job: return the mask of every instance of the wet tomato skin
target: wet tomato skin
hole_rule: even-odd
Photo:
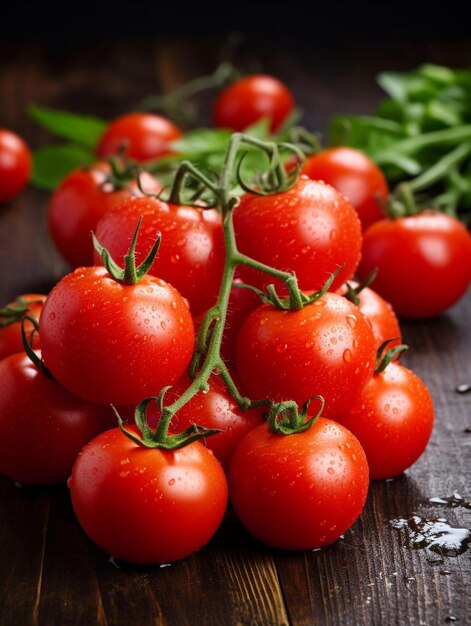
[[[175,451],[151,449],[136,444],[116,428],[104,433],[89,443],[81,452],[74,466],[69,484],[74,510],[84,530],[94,542],[114,557],[137,563],[168,563],[193,554],[209,541],[221,522],[227,505],[227,482],[221,466],[212,453],[198,441]]]
[[[73,393],[90,401],[105,404],[128,405],[135,404],[145,398],[159,393],[160,389],[177,381],[189,364],[194,345],[194,328],[187,302],[171,285],[155,277],[146,275],[135,285],[126,285],[113,280],[104,267],[83,267],[65,276],[53,289],[45,302],[40,322],[40,334],[44,361],[58,381]]]
[[[27,184],[30,177],[32,166],[31,152],[24,140],[17,134],[7,129],[0,128],[0,203],[10,201],[19,194]]]
[[[301,407],[310,397],[321,394],[325,399],[324,416],[333,418],[345,411],[359,395],[373,373],[376,355],[375,342],[370,323],[356,306],[337,294],[327,293],[315,302],[297,311],[279,311],[271,305],[264,305],[255,310],[247,319],[239,335],[236,351],[236,369],[243,386],[251,398],[270,398],[276,401],[295,400]]]
[[[0,361],[0,471],[13,480],[26,485],[41,485],[66,481],[69,475],[77,455],[84,445],[101,432],[116,425],[115,419],[109,407],[93,405],[71,394],[58,383],[42,374],[24,353],[11,355]]]
[[[433,401],[427,388],[421,379],[411,371],[398,363],[390,363],[382,373],[373,376],[357,401],[352,408],[336,419],[354,434],[360,441],[365,451],[370,469],[371,479],[381,479],[394,477],[409,467],[421,456],[431,436],[434,420],[434,412]]]
[[[285,436],[271,433],[266,423],[257,427],[245,436],[235,451],[230,465],[229,482],[230,497],[236,513],[243,524],[256,538],[272,547],[294,550],[307,550],[321,547],[333,542],[352,525],[364,507],[369,483],[367,461],[360,443],[347,429],[336,423],[321,417],[306,432]]]

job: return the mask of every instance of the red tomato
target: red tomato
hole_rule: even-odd
[[[324,417],[335,417],[342,414],[360,394],[373,373],[376,353],[375,344],[370,322],[359,312],[357,307],[337,294],[327,293],[315,302],[297,311],[279,311],[271,305],[263,305],[251,314],[243,326],[238,339],[236,355],[237,371],[243,386],[247,390],[249,397],[258,399],[269,398],[276,401],[294,400],[301,406],[313,395],[322,395],[325,400]]]
[[[352,277],[360,259],[361,241],[361,228],[356,212],[348,201],[330,186],[320,182],[311,181],[303,175],[290,190],[270,196],[245,195],[234,212],[234,222],[238,245],[241,252],[264,263],[282,270],[290,270],[296,273],[301,290],[319,290],[333,272],[341,266],[345,265],[332,284],[331,291]],[[262,287],[275,281],[283,289],[282,284],[265,274],[243,267],[239,274],[246,282]]]
[[[110,166],[104,162],[89,168],[79,168],[70,173],[62,182],[52,195],[48,209],[48,222],[49,230],[56,246],[63,257],[74,267],[92,264],[93,250],[91,231],[95,231],[98,222],[103,215],[112,208],[121,204],[130,197],[142,195],[135,180],[130,181],[124,188],[117,189],[111,184],[106,182],[110,171]],[[142,186],[146,191],[156,193],[161,190],[161,186],[155,178],[146,173],[141,176]]]
[[[42,310],[42,306],[46,296],[42,294],[23,294],[7,305],[0,314],[0,360],[11,354],[19,353],[23,351],[23,345],[21,331],[21,314],[19,313],[16,319],[8,314],[8,309],[12,308],[22,310],[26,310],[29,315],[39,319]],[[25,319],[25,332],[28,340],[33,330],[33,324]],[[33,339],[33,344],[35,348],[40,348],[39,334],[35,333]]]
[[[269,117],[271,121],[270,127],[271,131],[277,131],[295,108],[293,95],[286,85],[272,76],[260,74],[243,77],[222,90],[214,105],[213,116],[215,126],[232,129],[234,131],[242,131],[264,117]]]
[[[172,420],[171,427],[171,432],[181,432],[187,428],[193,423],[211,429],[220,429],[221,433],[208,437],[205,441],[206,445],[214,454],[227,471],[229,462],[235,448],[244,435],[263,421],[262,409],[254,409],[247,411],[242,411],[234,400],[220,376],[213,375],[209,381],[209,391],[205,393],[200,392],[178,411]],[[180,396],[190,384],[191,380],[184,378],[168,391],[165,397],[167,403]]]
[[[53,380],[48,378],[37,369],[26,355],[22,353],[9,356],[0,361],[0,471],[13,480],[25,484],[47,484],[64,481],[68,478],[78,453],[86,443],[105,429],[110,428],[116,423],[109,407],[95,406],[72,395]]]
[[[126,145],[126,156],[139,162],[143,162],[163,156],[171,153],[170,143],[180,138],[183,132],[168,119],[157,114],[135,112],[126,114],[116,119],[109,124],[100,140],[97,150],[97,155],[102,158],[115,155],[123,145]]]
[[[431,435],[434,421],[434,411],[432,399],[426,386],[413,372],[397,363],[390,363],[382,373],[374,375],[353,407],[336,419],[358,438],[366,453],[372,479],[388,478],[398,475],[415,462],[423,452]]]
[[[381,207],[381,201],[386,202],[388,198],[388,186],[384,175],[377,165],[363,153],[355,149],[347,147],[335,147],[320,152],[308,158],[301,171],[311,179],[316,180],[321,180],[329,184],[342,194],[348,197],[359,216],[363,231],[374,222],[384,218],[384,213]]]
[[[32,165],[30,151],[23,139],[11,131],[0,127],[0,202],[4,202],[10,200],[20,193],[26,185],[30,177]]]
[[[215,303],[220,286],[224,262],[224,239],[220,214],[214,210],[205,210],[191,207],[174,205],[152,198],[141,198],[128,201],[121,206],[103,216],[97,227],[96,234],[99,241],[111,254],[118,264],[124,266],[124,256],[128,251],[139,217],[143,218],[140,235],[137,243],[136,254],[137,261],[143,260],[155,239],[156,231],[162,232],[162,240],[158,255],[151,269],[151,273],[169,281],[189,301],[192,313],[198,313],[207,309]],[[99,255],[95,253],[95,262],[101,263]]]
[[[159,392],[161,388],[176,382],[189,364],[194,346],[194,328],[187,302],[171,285],[153,276],[144,276],[136,285],[127,285],[114,280],[103,267],[83,267],[65,276],[53,289],[45,302],[40,322],[41,343],[44,361],[57,380],[73,393],[90,401],[120,405],[130,405]]]
[[[399,339],[390,343],[387,347],[391,348],[401,343],[401,331],[398,320],[391,305],[372,289],[367,287],[362,289],[358,296],[360,301],[358,307],[361,312],[370,320],[376,343],[377,350],[385,340],[397,337]],[[340,288],[339,293],[343,294],[348,291],[345,285]],[[350,285],[354,288],[359,285],[354,281],[350,281]]]
[[[368,467],[365,455],[359,442],[347,429],[327,419],[319,418],[312,427],[302,433],[285,436],[271,433],[267,424],[262,424],[246,435],[234,452],[230,466],[229,481],[230,497],[236,513],[243,524],[256,538],[273,547],[295,550],[304,550],[318,548],[333,542],[350,528],[364,507],[368,488]]]
[[[80,454],[74,466],[69,484],[74,510],[82,526],[91,539],[107,552],[118,558],[138,563],[166,563],[189,556],[206,544],[217,529],[223,517],[227,502],[227,482],[221,466],[210,451],[198,441],[176,451],[167,451],[142,447],[129,439],[117,428],[104,433],[89,443]]]
[[[364,234],[362,258],[358,271],[359,278],[364,279],[376,266],[379,271],[374,283],[374,289],[390,303],[399,317],[422,319],[432,317],[444,311],[457,302],[467,289],[471,279],[471,237],[463,224],[453,217],[434,211],[426,211],[415,216],[396,219],[386,219],[373,224]]]

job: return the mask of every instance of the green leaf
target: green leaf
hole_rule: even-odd
[[[378,84],[386,91],[391,98],[402,102],[407,100],[408,91],[410,87],[412,76],[406,74],[394,72],[383,72],[378,75],[377,80]]]
[[[28,109],[28,113],[32,119],[45,129],[54,135],[74,142],[83,146],[93,149],[95,148],[108,123],[96,117],[76,114],[65,111],[61,111],[47,108],[36,105],[31,105]]]
[[[231,131],[224,129],[217,129],[199,128],[186,133],[182,138],[172,142],[171,146],[173,150],[184,155],[203,154],[218,151],[223,151],[226,149],[230,139]]]
[[[31,180],[32,184],[41,189],[49,191],[53,191],[67,174],[78,167],[89,165],[95,160],[95,156],[91,151],[79,146],[72,144],[67,144],[63,145],[53,145],[40,148],[33,153],[33,172]]]
[[[257,139],[264,140],[270,140],[270,131],[271,119],[268,115],[261,118],[261,119],[247,127],[243,132]]]

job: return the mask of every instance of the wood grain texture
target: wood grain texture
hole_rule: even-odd
[[[270,625],[392,625],[435,626],[455,615],[459,624],[471,624],[471,552],[437,561],[437,555],[425,550],[413,551],[405,545],[403,532],[391,528],[389,520],[417,513],[428,518],[444,517],[453,525],[471,528],[471,510],[431,505],[429,497],[450,495],[456,490],[471,499],[471,434],[463,431],[471,425],[471,395],[456,395],[455,385],[471,381],[471,300],[469,296],[444,316],[428,322],[403,324],[404,338],[412,347],[403,360],[422,377],[430,389],[436,406],[436,427],[428,450],[415,466],[393,481],[377,481],[371,486],[366,509],[352,529],[340,541],[320,551],[301,553],[270,551],[249,537],[230,511],[214,539],[199,554],[168,567],[137,567],[114,562],[87,539],[74,517],[66,487],[43,489],[18,488],[0,477],[0,626],[97,625],[101,626]],[[154,44],[136,43],[65,49],[57,46],[8,44],[0,47],[0,124],[21,132],[34,147],[48,138],[24,115],[25,106],[32,101],[113,118],[148,94],[171,88],[195,75],[212,71],[221,40],[161,39]],[[407,69],[425,61],[461,66],[471,63],[471,44],[464,42],[387,42],[351,47],[346,43],[315,45],[309,42],[250,42],[238,51],[237,60],[250,71],[265,70],[279,75],[292,86],[310,127],[325,129],[329,115],[339,112],[369,112],[381,94],[372,80],[380,69]],[[46,228],[47,195],[30,189],[13,202],[0,208],[0,296],[2,304],[24,290],[47,291],[68,268],[52,247]],[[203,118],[209,124],[211,96],[202,97]]]

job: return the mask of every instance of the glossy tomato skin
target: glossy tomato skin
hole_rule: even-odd
[[[373,373],[376,353],[374,338],[370,322],[359,312],[357,307],[338,294],[326,293],[320,299],[298,311],[280,311],[269,305],[263,305],[248,317],[239,335],[236,352],[236,368],[243,386],[251,398],[270,398],[276,401],[294,400],[301,406],[312,396],[321,395],[325,398],[324,417],[335,417],[342,414],[358,397]]]
[[[74,466],[69,484],[74,510],[84,530],[101,548],[115,557],[137,563],[168,563],[193,554],[209,541],[222,520],[227,502],[227,482],[221,466],[210,451],[198,441],[176,451],[166,451],[142,447],[132,441],[116,428],[104,433],[89,443],[80,454]]]
[[[272,132],[278,130],[294,109],[295,105],[293,95],[286,85],[279,80],[269,75],[258,74],[244,77],[231,84],[222,91],[215,102],[213,113],[214,123],[216,127],[228,128],[234,131],[242,131],[262,118],[269,117],[271,121],[270,128]]]
[[[314,180],[321,180],[329,184],[348,198],[358,214],[363,230],[374,222],[384,218],[384,213],[381,207],[381,202],[386,202],[388,197],[388,186],[384,175],[377,165],[361,151],[348,147],[335,147],[327,149],[307,158],[301,172]]]
[[[331,187],[321,182],[312,181],[303,175],[291,190],[266,197],[246,194],[234,212],[234,222],[238,245],[241,252],[264,263],[282,270],[295,271],[302,290],[320,290],[331,274],[341,266],[345,265],[332,284],[331,291],[352,277],[360,259],[361,243],[361,229],[358,217],[350,202]],[[262,287],[274,282],[283,289],[283,283],[252,269],[242,267],[239,274],[246,282]]]
[[[467,289],[471,279],[471,237],[463,224],[454,218],[435,211],[426,211],[418,215],[394,220],[387,219],[374,223],[364,234],[362,259],[358,271],[360,279],[365,278],[376,266],[379,271],[373,285],[375,290],[391,304],[399,317],[414,319],[424,319],[438,315],[456,303]]]
[[[38,485],[62,482],[67,479],[77,456],[82,447],[102,431],[115,425],[115,420],[109,407],[93,405],[72,395],[55,381],[47,377],[38,370],[24,353],[11,355],[0,361],[0,472],[21,484]]]
[[[200,392],[178,411],[172,420],[171,427],[172,432],[180,432],[187,428],[193,423],[208,428],[221,430],[221,432],[206,439],[205,444],[214,454],[224,468],[228,470],[230,459],[237,445],[244,435],[263,421],[263,413],[261,409],[253,409],[246,411],[242,411],[227,389],[226,385],[220,376],[213,375],[209,381],[209,389],[207,393]],[[188,387],[191,383],[190,379],[181,379],[166,395],[167,400],[179,397]]]
[[[372,289],[365,287],[358,295],[360,301],[358,305],[359,310],[368,318],[371,323],[377,350],[386,339],[399,338],[387,345],[391,348],[401,343],[401,331],[398,320],[391,305]],[[347,290],[346,286],[342,286],[338,292],[343,295]],[[359,285],[354,281],[350,281],[350,285],[354,288]]]
[[[57,380],[73,393],[90,401],[103,404],[130,405],[159,393],[160,389],[177,381],[189,363],[194,345],[194,328],[187,302],[172,286],[158,278],[147,275],[135,285],[125,285],[114,280],[103,267],[83,267],[65,276],[53,289],[45,302],[40,322],[40,334],[44,361]]]
[[[126,114],[116,119],[109,124],[99,142],[96,155],[103,158],[115,155],[125,143],[126,147],[126,157],[142,162],[164,156],[171,153],[170,143],[180,138],[183,134],[178,127],[165,117],[151,113],[144,113],[137,112]]]
[[[48,208],[48,223],[49,231],[56,246],[61,255],[74,267],[78,267],[92,264],[93,256],[93,247],[91,235],[91,231],[95,231],[97,224],[101,217],[114,207],[118,206],[131,197],[142,196],[135,179],[131,181],[124,188],[116,189],[110,184],[106,182],[111,168],[105,161],[89,168],[80,168],[73,171],[66,177],[52,195]],[[141,178],[143,188],[149,192],[157,192],[161,190],[161,186],[155,178],[145,172]]]
[[[325,418],[319,418],[310,429],[302,433],[286,436],[271,433],[267,424],[262,424],[246,435],[234,452],[231,463],[229,477],[230,498],[236,513],[242,523],[256,538],[272,547],[294,550],[304,550],[318,548],[333,542],[352,526],[364,507],[369,483],[367,461],[360,443],[347,429]]]
[[[370,469],[370,478],[375,479],[382,479],[396,476],[413,464],[424,451],[432,432],[434,420],[433,401],[425,384],[410,370],[397,363],[392,363],[380,374],[373,376],[355,405],[347,412],[338,418],[338,421],[351,431],[359,440],[365,451]]]
[[[9,130],[0,127],[0,203],[8,201],[12,199],[20,193],[26,185],[30,177],[32,166],[31,153],[29,148],[21,137]]]
[[[170,282],[189,302],[193,315],[205,310],[215,303],[221,282],[225,255],[224,248],[224,239],[220,214],[214,210],[205,210],[184,206],[174,205],[152,198],[131,199],[105,215],[100,221],[96,230],[96,235],[101,244],[107,249],[118,264],[124,266],[124,256],[128,251],[138,220],[142,216],[142,223],[136,249],[137,262],[144,259],[155,240],[156,232],[160,232],[162,236],[159,252],[150,272]],[[95,263],[101,263],[99,256],[95,252]]]
[[[2,326],[1,324],[3,320],[0,315],[0,360],[10,355],[18,353],[23,351],[23,346],[21,332],[21,320]],[[45,301],[47,295],[27,293],[19,296],[7,306],[15,305],[20,301],[27,305],[28,310],[28,314],[38,319],[41,315],[43,302]],[[25,329],[26,335],[29,339],[34,325],[29,321],[25,319]],[[39,334],[35,333],[33,337],[33,348],[40,348],[40,343]]]

